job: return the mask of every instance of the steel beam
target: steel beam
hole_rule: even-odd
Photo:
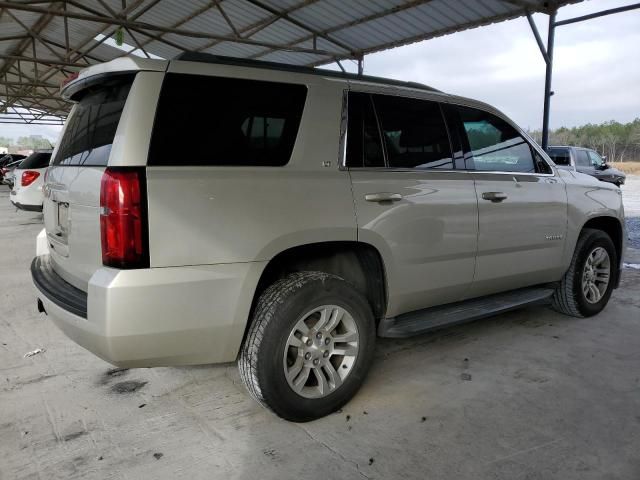
[[[543,57],[545,63],[549,63],[550,60],[548,56],[546,48],[543,43],[543,42],[536,25],[530,12],[526,12],[526,16],[531,28],[534,35],[536,41]]]
[[[282,45],[225,35],[218,35],[210,33],[159,26],[125,19],[120,17],[110,17],[87,14],[70,11],[61,11],[4,1],[0,1],[0,8],[5,8],[15,10],[76,19],[91,22],[115,25],[146,31],[146,30],[164,33],[170,33],[190,37],[233,42],[279,50],[286,50],[301,53],[324,55],[333,56],[339,53],[322,50],[317,50],[291,45]]]
[[[434,0],[412,0],[394,7],[390,9],[375,13],[359,19],[340,24],[330,28],[325,29],[296,40],[288,45],[293,45],[305,42],[311,40],[319,35],[329,35],[335,32],[354,26],[363,24],[381,18],[425,4],[432,2]],[[318,64],[329,63],[336,58],[341,59],[353,58],[352,56],[341,54],[334,54],[331,58],[318,63]],[[249,57],[249,58],[256,59],[273,52],[274,48],[268,50]],[[362,50],[357,52],[357,56],[368,52]],[[313,66],[317,65],[314,62]]]
[[[640,3],[638,3],[620,7],[614,8],[582,16],[555,22],[555,26],[561,26],[584,21],[608,15],[619,13],[636,9],[640,8]]]
[[[18,61],[35,62],[43,64],[74,67],[81,68],[85,68],[89,65],[75,62],[68,61],[55,59],[35,58],[25,56],[21,55],[8,55],[0,54],[0,59]]]
[[[542,134],[542,148],[546,150],[548,146],[549,136],[550,104],[553,93],[551,89],[552,84],[553,62],[553,57],[555,37],[555,30],[556,24],[555,22],[557,11],[553,10],[549,16],[549,26],[547,44],[546,50],[548,59],[546,66],[544,104]]]

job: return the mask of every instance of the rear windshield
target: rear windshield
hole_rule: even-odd
[[[82,90],[74,100],[79,101],[68,121],[65,132],[52,165],[89,166],[107,166],[112,145],[125,102],[134,78],[134,74],[122,74],[114,77],[110,77],[103,82]]]
[[[0,166],[5,166],[13,162],[26,158],[24,155],[10,154],[9,154],[2,156],[0,159]]]
[[[548,154],[553,161],[557,165],[561,165],[570,166],[570,154],[568,149],[548,149]]]
[[[181,74],[166,74],[157,110],[149,157],[148,165],[181,166],[281,166],[288,163],[297,135],[307,91],[304,85]],[[182,151],[176,155],[176,145],[181,145]]]
[[[31,155],[24,160],[20,164],[18,168],[22,170],[27,169],[37,169],[46,168],[49,164],[51,156],[51,152],[36,152]]]

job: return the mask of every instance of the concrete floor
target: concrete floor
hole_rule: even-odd
[[[280,420],[253,402],[244,390],[234,365],[112,371],[110,366],[69,341],[45,317],[38,314],[28,271],[42,217],[15,211],[9,206],[6,186],[0,190],[0,479],[218,479],[393,479],[625,479],[640,480],[640,270],[626,268],[622,285],[603,314],[591,319],[568,318],[538,306],[407,340],[379,340],[374,366],[363,388],[342,411],[303,426]],[[26,359],[24,353],[41,347],[47,351]],[[636,251],[631,259],[640,264]]]

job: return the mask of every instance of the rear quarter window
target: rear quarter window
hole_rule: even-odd
[[[64,135],[52,164],[57,165],[82,166],[106,166],[108,161],[115,135],[129,91],[134,80],[135,74],[120,74],[105,79],[79,92],[74,99],[78,102],[67,123]]]
[[[308,88],[303,85],[184,74],[168,73],[165,78],[158,106],[150,149],[148,164],[162,166],[282,166],[288,163],[296,140]],[[184,145],[184,150],[176,156],[176,145]]]

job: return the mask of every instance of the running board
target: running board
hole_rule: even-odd
[[[381,320],[378,327],[378,333],[379,337],[402,338],[420,334],[432,330],[478,319],[514,309],[533,303],[548,303],[555,290],[546,286],[520,289],[507,292],[420,310],[407,313],[394,317]]]

